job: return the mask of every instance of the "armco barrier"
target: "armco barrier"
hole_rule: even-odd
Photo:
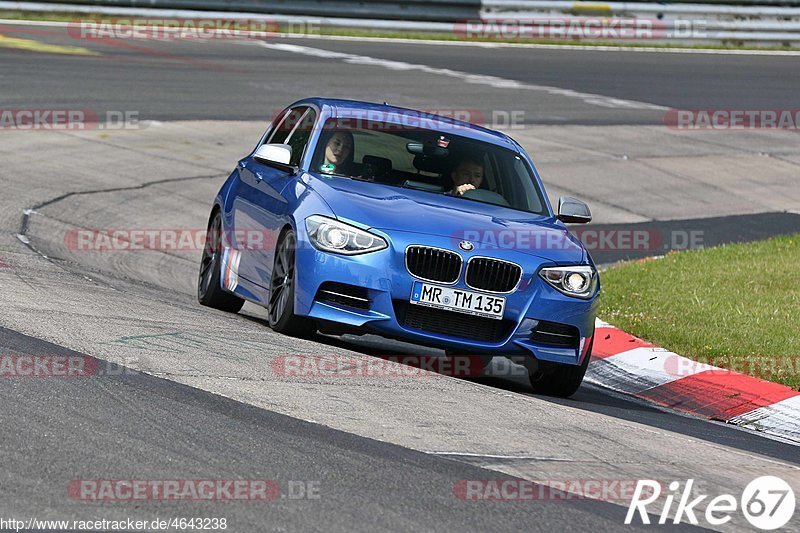
[[[684,3],[620,2],[579,2],[552,0],[523,1],[517,0],[483,0],[482,18],[488,20],[528,20],[550,17],[599,17],[654,20],[665,27],[691,27],[692,31],[689,36],[682,32],[662,39],[668,41],[721,42],[726,41],[800,43],[800,7],[768,5],[735,5]],[[800,6],[800,0],[789,0],[796,5]]]
[[[339,27],[424,32],[453,33],[459,23],[502,20],[524,23],[537,20],[557,19],[568,23],[591,17],[612,23],[616,19],[648,19],[665,28],[680,28],[681,31],[667,32],[650,42],[700,43],[717,42],[750,42],[800,45],[800,0],[783,0],[778,6],[774,0],[739,0],[749,5],[734,5],[714,3],[599,2],[576,2],[557,0],[404,0],[325,0],[73,0],[69,3],[49,0],[42,2],[10,2],[0,0],[0,9],[15,9],[43,11],[120,13],[127,16],[159,12],[179,16],[179,11],[184,11],[186,17],[209,16],[229,16],[235,18],[261,14],[279,22],[290,17],[308,17],[321,27]],[[769,5],[753,5],[757,2]]]
[[[346,18],[427,21],[449,22],[480,17],[481,0],[286,0],[72,0],[65,2],[47,0],[43,3],[128,7],[226,11],[304,16]]]

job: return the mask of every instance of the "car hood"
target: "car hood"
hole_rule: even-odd
[[[337,218],[380,230],[409,232],[449,237],[456,248],[462,240],[472,242],[477,252],[495,250],[512,250],[532,255],[561,264],[585,262],[588,257],[579,240],[567,231],[563,225],[554,218],[442,195],[338,177],[319,177],[308,173],[302,178],[306,185],[320,195],[330,207]]]

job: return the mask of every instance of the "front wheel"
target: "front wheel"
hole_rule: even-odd
[[[220,283],[221,275],[223,246],[222,245],[222,228],[221,213],[217,211],[208,228],[199,272],[197,293],[199,303],[206,306],[229,312],[236,313],[242,308],[245,300],[223,290]]]
[[[566,398],[573,395],[579,388],[586,373],[591,356],[593,340],[586,354],[583,362],[579,365],[557,364],[549,365],[547,368],[538,370],[529,374],[531,385],[536,393]]]
[[[292,231],[287,231],[282,236],[276,250],[274,264],[271,278],[268,309],[268,323],[273,330],[279,333],[295,336],[308,336],[316,330],[314,323],[310,319],[294,315],[294,303],[296,276],[295,259],[296,239]]]

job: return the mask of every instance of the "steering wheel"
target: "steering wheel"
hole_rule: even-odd
[[[471,189],[462,194],[463,197],[484,202],[506,207],[510,206],[509,202],[501,195],[495,192],[483,189]]]

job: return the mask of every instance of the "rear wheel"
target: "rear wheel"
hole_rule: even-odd
[[[268,319],[269,325],[274,331],[284,334],[295,336],[307,336],[313,334],[316,329],[314,322],[307,318],[294,315],[294,302],[296,277],[295,260],[296,239],[292,231],[287,231],[282,236],[276,250],[274,264],[271,278],[268,311]]]
[[[586,373],[591,356],[593,340],[586,354],[584,360],[581,365],[553,364],[542,367],[529,374],[531,385],[536,393],[566,398],[573,395],[579,388]]]
[[[234,313],[238,312],[244,304],[244,300],[233,294],[229,293],[222,289],[220,282],[221,276],[223,247],[222,242],[222,228],[221,213],[217,210],[208,228],[203,252],[198,280],[198,300],[202,305]]]

